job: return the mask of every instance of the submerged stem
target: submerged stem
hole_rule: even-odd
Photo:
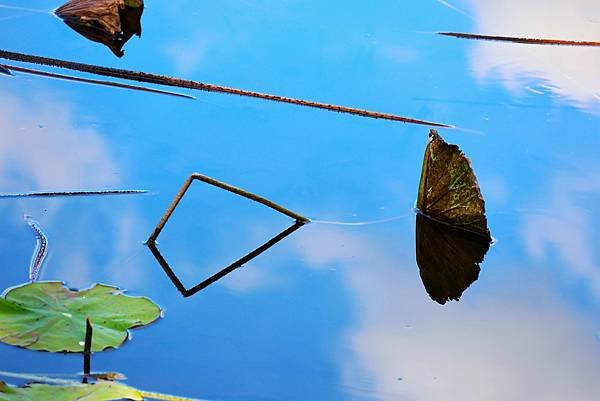
[[[11,71],[16,71],[28,74],[63,80],[99,85],[146,92],[166,95],[196,100],[194,97],[184,94],[151,88],[108,81],[97,80],[66,75],[53,73],[37,70],[3,64],[0,64],[0,73],[4,70]]]

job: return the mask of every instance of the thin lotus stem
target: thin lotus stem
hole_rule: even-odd
[[[88,382],[87,378],[88,378],[91,372],[91,363],[93,328],[91,320],[88,317],[86,320],[86,327],[84,347],[84,360],[83,371],[84,375],[83,382],[86,383]]]
[[[92,191],[58,191],[38,192],[18,193],[0,194],[0,199],[5,198],[27,198],[48,197],[91,196],[121,195],[134,195],[145,194],[149,191],[143,190],[94,190]]]
[[[290,217],[299,222],[306,223],[310,222],[309,219],[290,210],[267,199],[242,189],[233,186],[201,174],[195,173],[188,178],[178,192],[173,201],[161,218],[154,231],[149,238],[147,244],[153,244],[182,199],[185,194],[194,180],[198,180],[217,187],[262,204],[281,213]]]
[[[112,68],[79,63],[56,59],[0,50],[0,58],[21,62],[40,64],[117,78],[162,85],[237,95],[290,104],[356,115],[364,117],[430,126],[449,128],[453,128],[453,126],[445,124],[366,110],[305,100],[268,94],[252,91],[211,84],[154,74]]]
[[[147,92],[152,93],[172,96],[195,100],[193,96],[174,92],[145,87],[114,82],[83,78],[60,74],[58,74],[42,71],[9,65],[3,64],[5,65],[0,65],[0,71],[4,70],[11,71],[16,71],[28,74],[52,78],[89,84],[113,87],[124,89]]]
[[[438,32],[439,35],[449,36],[458,38],[469,39],[494,41],[507,42],[523,44],[548,45],[571,46],[600,47],[600,42],[596,41],[579,41],[565,40],[549,39],[525,38],[502,36],[483,35],[454,32]]]

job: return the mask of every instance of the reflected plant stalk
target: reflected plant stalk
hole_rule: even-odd
[[[228,87],[148,73],[98,66],[44,57],[0,50],[0,58],[21,62],[32,63],[67,69],[111,77],[168,86],[243,96],[313,108],[321,109],[371,118],[444,128],[455,128],[450,125],[389,114],[354,108],[305,100]]]
[[[0,64],[0,73],[5,75],[12,76],[13,76],[12,72],[3,65]]]
[[[159,251],[155,243],[146,243],[154,256],[175,286],[185,298],[192,296],[218,281],[268,250],[306,224],[306,222],[301,221],[297,221],[291,226],[259,247],[249,253],[215,274],[190,289],[185,288],[185,287]]]
[[[0,72],[6,71],[10,74],[11,71],[16,71],[28,74],[57,79],[90,84],[104,86],[113,87],[130,90],[140,91],[177,97],[196,100],[193,96],[174,92],[139,86],[126,84],[115,82],[98,80],[83,78],[60,74],[53,73],[37,70],[9,65],[4,64],[0,66]]]
[[[438,32],[439,35],[454,37],[464,39],[468,39],[492,41],[506,42],[522,44],[547,45],[568,46],[599,47],[600,47],[600,42],[594,41],[578,41],[566,40],[548,39],[528,38],[524,38],[504,36],[485,35],[454,32]]]
[[[263,253],[306,224],[311,222],[309,219],[274,202],[255,194],[207,176],[195,172],[188,177],[163,215],[152,233],[146,243],[152,253],[175,286],[180,291],[185,298],[193,295],[219,280]],[[197,180],[230,192],[266,206],[295,220],[294,224],[265,243],[212,276],[208,278],[192,288],[188,290],[183,284],[161,254],[156,245],[156,240],[179,204],[194,180]]]

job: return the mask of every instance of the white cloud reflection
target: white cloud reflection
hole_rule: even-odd
[[[518,286],[486,283],[486,292],[478,292],[477,287],[484,284],[476,282],[463,301],[442,307],[429,300],[421,284],[411,250],[397,250],[366,235],[345,231],[312,227],[312,232],[300,232],[300,249],[306,262],[317,268],[344,265],[338,271],[352,293],[355,322],[346,335],[344,347],[346,351],[341,359],[343,386],[356,395],[385,400],[462,401],[503,401],[508,400],[587,401],[600,398],[596,375],[600,368],[600,348],[594,337],[597,327],[578,312],[567,308],[552,290],[539,284],[535,275],[525,276]],[[485,270],[504,268],[487,264]]]
[[[527,90],[527,86],[537,86],[544,91],[549,91],[581,107],[600,114],[600,56],[597,48],[542,46],[535,46],[486,42],[478,42],[474,46],[471,56],[471,62],[475,75],[480,79],[487,77],[497,77],[511,90],[518,93]],[[467,0],[473,11],[476,24],[474,32],[491,35],[578,40],[599,40],[600,28],[594,21],[600,17],[600,2],[596,0],[539,0],[517,1]]]
[[[565,174],[561,174],[554,179],[546,193],[542,195],[544,200],[548,198],[552,213],[545,214],[531,214],[525,217],[522,231],[524,243],[528,252],[534,260],[540,263],[549,263],[554,255],[558,255],[562,268],[570,278],[581,281],[600,301],[600,266],[597,262],[599,254],[596,245],[599,239],[594,236],[597,231],[595,219],[585,202],[586,196],[593,196],[600,193],[600,175],[592,170],[590,173],[573,176]]]
[[[86,125],[80,126],[76,115],[69,104],[48,93],[44,95],[38,93],[23,95],[0,91],[0,193],[13,193],[44,190],[53,191],[116,188],[119,183],[117,172],[121,172],[110,154],[109,141],[100,133]],[[142,270],[134,257],[143,250],[141,242],[143,237],[134,212],[99,202],[90,207],[89,198],[51,198],[47,199],[14,199],[2,201],[4,215],[20,216],[24,213],[33,215],[40,223],[48,235],[51,255],[42,273],[42,279],[64,280],[73,287],[84,288],[96,280],[106,281],[128,287],[138,284],[143,277]],[[15,224],[25,224],[18,218],[14,217]],[[29,246],[29,244],[15,244],[14,247]],[[99,235],[103,235],[100,241],[95,241]]]
[[[0,187],[3,192],[13,191],[20,192],[45,189],[55,190],[106,187],[114,182],[113,173],[114,169],[104,140],[96,131],[86,128],[76,127],[73,116],[68,106],[63,102],[46,99],[39,101],[32,99],[25,101],[14,95],[0,92],[0,174]]]
[[[164,49],[164,53],[172,62],[178,74],[186,75],[194,72],[202,63],[206,61],[209,49],[211,48],[212,42],[204,37],[196,36],[195,38],[184,43],[174,43],[166,45]]]

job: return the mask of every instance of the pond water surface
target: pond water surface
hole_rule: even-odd
[[[187,91],[196,101],[28,76],[0,77],[0,192],[123,188],[149,190],[147,195],[0,200],[1,289],[25,283],[36,238],[22,216],[31,215],[48,235],[49,256],[41,277],[82,289],[97,281],[125,288],[131,294],[148,296],[165,308],[164,319],[135,333],[121,349],[93,355],[93,370],[123,372],[133,387],[212,400],[415,400],[432,401],[553,400],[590,401],[600,399],[600,48],[536,46],[462,40],[434,35],[438,30],[578,40],[600,40],[600,4],[597,0],[457,1],[327,1],[199,0],[146,1],[142,38],[133,37],[119,60],[104,46],[85,40],[51,14],[58,1],[1,1],[0,49],[180,77],[241,88],[387,112],[455,125],[456,129],[439,131],[448,142],[458,144],[471,160],[485,200],[490,229],[496,241],[483,261],[479,278],[458,301],[439,305],[426,294],[415,259],[415,205],[428,127],[369,119],[226,95]],[[259,194],[315,220],[224,279],[187,299],[177,291],[144,243],[185,179],[196,171]],[[187,287],[191,287],[292,225],[290,218],[196,181],[158,240],[162,253]],[[73,373],[81,370],[81,356],[40,353],[0,345],[0,370],[18,372]],[[353,223],[390,220],[362,226],[322,222]],[[47,13],[11,9],[24,5]]]

